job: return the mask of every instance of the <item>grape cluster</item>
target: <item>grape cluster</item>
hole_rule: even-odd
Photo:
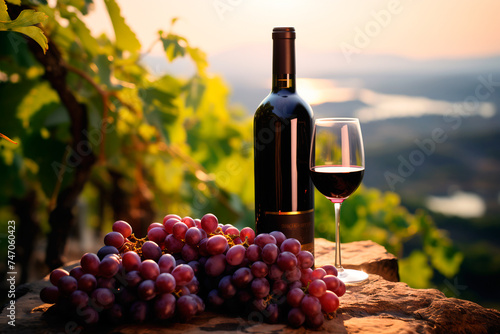
[[[222,225],[214,214],[206,214],[200,219],[169,214],[164,218],[163,223],[152,223],[148,228],[146,238],[139,239],[133,234],[131,226],[125,221],[114,222],[112,230],[104,238],[104,245],[96,254],[87,253],[82,256],[80,264],[69,272],[56,268],[50,275],[51,286],[42,289],[40,296],[43,302],[54,304],[62,311],[88,324],[94,324],[102,319],[118,323],[128,319],[138,322],[151,318],[163,320],[173,318],[186,322],[205,309],[205,302],[211,308],[242,312],[260,312],[271,324],[286,319],[291,326],[298,327],[305,323],[312,328],[318,328],[323,324],[325,315],[330,316],[339,306],[339,297],[345,293],[345,284],[337,278],[337,271],[334,266],[328,265],[313,270],[314,258],[310,252],[301,250],[300,242],[277,231],[256,235],[252,229],[247,227],[240,230],[230,224]]]

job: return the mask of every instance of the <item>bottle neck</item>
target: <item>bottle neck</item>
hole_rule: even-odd
[[[295,92],[296,88],[295,58],[295,42],[294,38],[273,38],[273,74],[272,91],[275,92],[285,89],[291,92]]]

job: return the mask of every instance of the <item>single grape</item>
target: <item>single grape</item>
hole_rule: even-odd
[[[305,294],[303,290],[299,288],[292,288],[287,294],[287,303],[292,307],[299,307],[302,300],[305,296]]]
[[[156,280],[160,273],[160,269],[158,265],[155,261],[151,260],[147,260],[143,261],[140,266],[139,271],[142,277],[146,280]]]
[[[40,295],[41,300],[45,303],[52,304],[56,303],[59,297],[59,291],[57,287],[55,286],[47,286],[49,287],[45,287],[41,290]]]
[[[253,229],[249,227],[244,227],[240,232],[240,237],[242,241],[248,240],[248,244],[250,245],[254,243],[255,235],[255,233]]]
[[[69,296],[73,291],[77,290],[78,283],[76,279],[73,277],[68,275],[61,277],[58,281],[58,288],[61,295],[64,295]]]
[[[208,276],[215,277],[220,275],[224,272],[226,265],[226,256],[222,254],[221,254],[210,257],[206,262],[205,265],[205,271]]]
[[[315,268],[311,274],[311,279],[313,280],[318,279],[322,279],[325,275],[326,277],[326,271],[324,269],[320,268]]]
[[[296,282],[289,283],[288,286],[289,290],[296,288],[300,288],[302,287],[302,283],[299,281],[294,281]]]
[[[169,273],[161,273],[156,279],[155,283],[157,292],[160,294],[164,294],[164,293],[168,294],[174,291],[176,286],[176,282],[174,277]]]
[[[196,225],[194,219],[188,216],[185,217],[180,220],[189,227],[187,228],[196,227]]]
[[[194,276],[194,272],[192,268],[188,265],[184,264],[182,264],[175,267],[172,272],[172,276],[176,279],[177,286],[183,286],[187,284],[192,280]]]
[[[254,244],[251,244],[246,250],[246,256],[250,262],[255,262],[261,259],[261,249],[258,245]]]
[[[329,275],[338,276],[338,272],[337,268],[333,265],[325,265],[321,267],[321,268],[325,270],[328,276]]]
[[[130,314],[133,320],[140,323],[145,321],[148,313],[148,305],[146,302],[142,301],[138,301],[133,303],[130,309]]]
[[[191,296],[197,303],[198,308],[197,310],[197,314],[203,312],[205,310],[205,306],[204,302],[202,298],[195,294],[192,294]]]
[[[137,293],[140,299],[146,301],[153,299],[156,295],[156,291],[155,282],[151,280],[148,279],[140,283],[137,289]]]
[[[112,257],[105,257],[101,262],[99,265],[99,274],[104,277],[109,278],[113,277],[114,275],[118,273],[119,268],[120,264],[118,260],[116,258]]]
[[[247,286],[253,280],[253,276],[250,269],[245,267],[243,267],[238,269],[233,273],[232,278],[232,283],[238,288],[243,288]]]
[[[80,264],[83,270],[87,273],[94,275],[94,276],[99,274],[99,266],[100,262],[99,257],[95,254],[91,253],[87,253],[82,256],[82,257],[80,261]]]
[[[177,221],[181,221],[181,217],[175,214],[170,214],[166,215],[163,219],[163,223],[165,223],[167,220],[172,219],[176,219]]]
[[[178,312],[181,321],[184,322],[188,322],[198,311],[198,305],[195,299],[193,298],[189,295],[185,295],[180,297],[177,301],[176,308]]]
[[[155,313],[157,317],[158,318],[163,320],[171,318],[174,314],[175,313],[176,299],[171,293],[165,293],[161,295],[155,300],[154,307]]]
[[[327,275],[323,277],[323,281],[324,281],[327,287],[327,290],[334,292],[339,286],[341,284],[339,283],[340,281],[336,276],[332,275]]]
[[[196,218],[195,220],[194,218],[194,220],[196,227],[199,227],[197,228],[202,229],[201,224],[201,219]]]
[[[280,269],[284,271],[290,270],[294,269],[297,265],[297,260],[294,254],[293,253],[286,251],[282,251],[278,256],[277,261],[276,261]]]
[[[227,235],[234,236],[239,236],[240,234],[240,232],[236,227],[232,226],[226,229],[224,233]]]
[[[279,318],[279,308],[277,304],[269,304],[266,309],[266,318],[269,323],[277,323]]]
[[[281,252],[283,252],[287,251],[292,253],[295,255],[297,255],[301,250],[301,246],[300,242],[296,239],[292,238],[287,238],[289,239],[284,240],[280,247]]]
[[[225,232],[226,232],[228,228],[233,227],[231,224],[226,224],[221,227],[223,233],[225,234]]]
[[[160,273],[171,273],[171,272],[176,265],[176,261],[174,257],[170,254],[163,254],[158,261],[158,265],[160,270]]]
[[[306,268],[308,269],[302,269],[301,272],[301,276],[300,280],[303,286],[306,287],[308,283],[312,281],[312,274],[313,270],[310,268]]]
[[[210,291],[207,297],[207,302],[212,305],[216,307],[220,306],[224,304],[224,299],[220,296],[218,290],[216,289],[214,289]]]
[[[268,272],[268,267],[265,263],[261,261],[257,261],[252,264],[251,269],[252,275],[257,278],[262,278],[267,276]]]
[[[212,255],[216,255],[224,253],[225,250],[228,245],[228,241],[227,240],[224,236],[220,235],[214,235],[209,238],[207,242],[207,251]]]
[[[275,263],[277,259],[279,251],[278,246],[274,244],[266,244],[262,249],[261,256],[264,263],[269,264],[269,265]]]
[[[150,259],[154,261],[156,261],[161,257],[162,253],[161,249],[158,245],[158,244],[152,241],[146,241],[142,246],[142,254],[144,259]]]
[[[137,286],[142,280],[142,278],[139,272],[140,271],[131,271],[127,273],[126,273],[125,277],[126,287],[131,288],[133,288]]]
[[[132,251],[128,251],[122,255],[122,265],[126,272],[127,272],[140,269],[139,268],[141,263],[141,259],[139,255],[136,252]]]
[[[317,279],[312,281],[309,285],[308,291],[310,295],[320,298],[322,296],[326,293],[327,289],[326,283],[322,280],[321,279]]]
[[[258,245],[261,248],[268,244],[276,244],[276,239],[271,235],[266,233],[262,233],[258,235],[257,235],[254,240],[254,244]]]
[[[310,295],[305,295],[301,302],[300,308],[308,317],[312,317],[319,313],[321,313],[321,305],[318,298]]]
[[[285,271],[284,275],[285,279],[287,282],[291,282],[300,281],[301,276],[301,272],[299,268],[298,267],[294,267],[293,269]]]
[[[195,275],[193,278],[185,287],[189,290],[190,294],[195,295],[198,293],[200,288],[200,284]]]
[[[316,329],[322,326],[324,322],[324,317],[322,313],[321,312],[309,317],[307,317],[306,321],[307,319],[307,324],[310,328],[315,329]]]
[[[57,286],[60,279],[61,278],[69,275],[68,271],[59,268],[54,270],[50,273],[50,282],[55,286]]]
[[[202,238],[202,234],[200,230],[196,227],[190,227],[187,231],[185,235],[185,240],[188,245],[194,246],[198,245]]]
[[[288,290],[288,284],[283,280],[276,280],[275,282],[274,280],[271,290],[273,295],[278,297],[286,294]]]
[[[119,254],[119,252],[117,248],[113,246],[104,246],[100,248],[97,254],[98,258],[101,260],[108,255],[113,254]]]
[[[97,281],[94,275],[90,274],[83,274],[78,281],[78,289],[83,291],[85,292],[89,292],[93,291],[96,287],[97,285]]]
[[[254,279],[251,284],[251,290],[254,296],[258,299],[263,298],[269,295],[270,290],[270,286],[268,280],[264,278],[254,278]]]
[[[245,257],[246,251],[245,247],[241,245],[235,245],[228,250],[226,254],[226,259],[227,263],[233,266],[237,266],[240,265]]]
[[[185,223],[181,222],[178,222],[174,224],[173,229],[173,236],[179,240],[184,240],[188,229],[188,227]]]
[[[184,245],[184,242],[175,238],[173,234],[170,234],[166,237],[165,242],[165,246],[168,251],[172,253],[180,253]]]
[[[187,262],[193,261],[198,259],[199,257],[198,249],[196,246],[192,246],[187,244],[185,244],[182,249],[181,251],[182,259]]]
[[[113,224],[112,229],[115,232],[117,232],[121,234],[124,238],[128,238],[132,233],[132,227],[126,222],[122,220],[118,220]]]
[[[204,238],[199,242],[198,246],[199,252],[201,256],[206,256],[211,255],[208,253],[207,246],[208,238]]]
[[[69,275],[70,275],[76,279],[78,280],[84,273],[85,275],[85,273],[81,267],[82,266],[77,266],[70,270]]]
[[[79,308],[83,308],[88,305],[88,302],[89,298],[88,294],[80,290],[76,290],[70,294],[70,303],[74,306]]]
[[[331,291],[326,291],[326,293],[322,295],[319,299],[323,311],[327,313],[331,313],[336,311],[338,309],[339,305],[339,299],[336,294]]]
[[[303,325],[305,321],[306,317],[304,313],[300,308],[294,307],[289,311],[287,319],[289,324],[293,327],[297,328]]]
[[[276,239],[276,243],[279,248],[284,241],[287,239],[285,235],[285,234],[280,231],[274,231],[269,234],[271,235]]]
[[[346,286],[344,282],[340,280],[339,279],[339,284],[338,288],[334,291],[333,292],[339,297],[343,296],[345,294],[346,290]]]
[[[97,279],[97,288],[105,288],[109,289],[113,291],[115,290],[116,282],[117,281],[113,278],[111,278],[101,277]]]
[[[297,257],[298,265],[300,269],[304,269],[311,268],[314,264],[314,256],[308,251],[300,251],[297,255]]]
[[[94,303],[98,306],[104,308],[110,308],[114,302],[115,301],[115,297],[111,290],[104,288],[97,288],[92,292],[91,297]]]
[[[256,298],[258,299],[254,299],[252,303],[252,307],[255,311],[262,312],[265,310],[268,304],[263,298]]]
[[[118,249],[123,245],[124,241],[125,241],[123,236],[121,233],[112,231],[106,234],[104,238],[104,244],[108,246],[113,246],[117,248]]]
[[[188,265],[192,268],[195,275],[196,277],[199,272],[201,266],[199,262],[197,261],[191,261],[186,264]]]
[[[218,285],[218,289],[221,297],[225,299],[229,299],[235,296],[237,291],[235,286],[231,283],[232,277],[230,276],[224,276],[220,281]]]
[[[176,223],[180,222],[180,219],[174,218],[170,218],[166,220],[165,220],[163,224],[163,225],[165,229],[168,234],[172,234],[173,232],[173,227]]]
[[[218,226],[218,220],[216,216],[210,213],[208,213],[203,216],[201,220],[201,225],[202,229],[206,231],[207,235],[208,234],[214,233]]]
[[[282,278],[284,273],[284,271],[280,269],[278,265],[276,264],[271,264],[273,265],[269,266],[269,279],[274,280],[278,280]]]
[[[161,227],[155,227],[148,231],[147,235],[149,240],[150,240],[158,244],[159,244],[163,243],[167,235],[167,233],[162,224]]]

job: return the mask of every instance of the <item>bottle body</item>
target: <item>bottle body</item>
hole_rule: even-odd
[[[276,230],[282,231],[288,238],[296,238],[301,242],[304,250],[314,252],[314,189],[309,173],[309,155],[313,126],[313,112],[309,105],[296,93],[295,84],[295,66],[293,44],[293,38],[284,39],[275,38],[273,33],[274,42],[273,57],[273,86],[272,91],[262,102],[254,115],[254,162],[255,184],[255,208],[256,230],[257,234],[270,232]]]

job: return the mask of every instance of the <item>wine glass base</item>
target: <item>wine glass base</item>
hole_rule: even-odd
[[[368,274],[362,271],[350,269],[344,269],[343,272],[339,272],[338,277],[338,278],[346,284],[352,284],[361,283],[367,280],[368,278]]]

